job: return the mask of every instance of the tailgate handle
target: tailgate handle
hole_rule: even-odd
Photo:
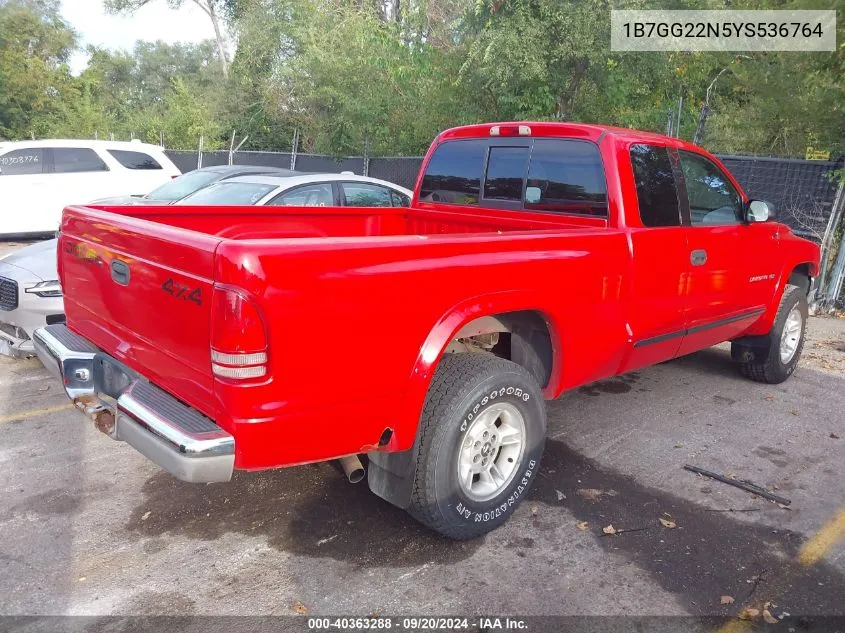
[[[128,264],[120,260],[112,260],[111,265],[111,278],[117,283],[126,286],[129,284],[130,278],[130,269]]]

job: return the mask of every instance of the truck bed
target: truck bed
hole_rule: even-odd
[[[494,210],[469,207],[464,210],[445,211],[430,209],[400,208],[326,207],[291,207],[269,206],[260,207],[194,206],[171,205],[167,206],[93,206],[88,208],[150,221],[229,239],[315,238],[320,237],[359,237],[425,235],[541,230],[583,226],[594,227],[606,226],[606,219]]]
[[[568,345],[571,353],[592,355],[596,362],[588,367],[573,366],[549,385],[549,390],[614,373],[627,337],[617,306],[624,292],[620,264],[629,256],[625,234],[600,219],[472,208],[465,213],[411,208],[69,207],[64,212],[58,252],[68,326],[108,354],[236,435],[236,468],[260,468],[359,453],[376,444],[387,427],[395,429],[389,450],[405,450],[414,438],[400,429],[401,421],[419,415],[403,403],[413,401],[407,381],[423,384],[427,373],[414,365],[435,362],[428,355],[462,323],[494,296],[502,311],[542,307],[551,285],[560,301],[580,308],[547,317],[562,331],[580,332]],[[245,386],[212,376],[210,350],[215,325],[215,291],[234,288],[255,303],[268,332],[268,375]],[[568,322],[583,313],[592,314],[588,327]],[[339,433],[330,431],[337,418],[346,421]]]

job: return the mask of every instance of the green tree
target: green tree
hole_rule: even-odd
[[[61,102],[71,96],[71,77],[67,63],[75,45],[75,33],[59,14],[59,0],[0,0],[0,137],[14,139],[43,134],[49,127],[51,120],[59,113]]]

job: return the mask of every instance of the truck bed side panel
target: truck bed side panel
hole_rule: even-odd
[[[566,231],[477,236],[438,236],[368,240],[227,241],[219,246],[217,280],[247,289],[255,297],[269,325],[270,379],[264,384],[245,387],[218,382],[214,390],[218,409],[232,416],[226,424],[238,429],[237,468],[259,468],[278,463],[298,463],[372,450],[387,427],[395,431],[389,449],[401,450],[412,445],[417,420],[403,421],[403,403],[414,380],[414,367],[431,330],[460,305],[465,320],[502,311],[501,296],[519,294],[522,304],[507,303],[508,309],[539,310],[557,333],[564,363],[555,374],[560,381],[546,390],[552,396],[561,389],[615,373],[628,346],[624,322],[622,278],[629,260],[624,233],[609,229],[576,229]]]

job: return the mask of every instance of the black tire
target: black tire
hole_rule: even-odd
[[[787,285],[782,296],[773,326],[769,333],[763,337],[761,360],[757,362],[740,362],[740,370],[744,376],[758,382],[773,384],[782,383],[792,375],[799,361],[805,341],[808,312],[807,296],[802,289],[793,285]],[[800,335],[797,346],[790,360],[786,364],[782,361],[780,351],[781,338],[789,313],[797,306],[802,317]]]
[[[545,443],[546,425],[545,404],[537,382],[522,366],[485,353],[445,354],[436,370],[421,415],[415,477],[409,513],[426,526],[452,539],[463,540],[481,536],[503,523],[523,499],[536,478]],[[510,480],[494,497],[484,501],[473,500],[466,494],[458,480],[458,457],[467,433],[474,428],[471,422],[497,403],[506,403],[516,408],[524,423],[524,446],[519,457],[506,459],[511,463],[516,459]],[[503,453],[499,450],[491,459],[496,462]]]

